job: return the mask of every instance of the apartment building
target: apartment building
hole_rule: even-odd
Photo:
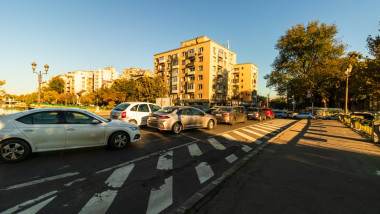
[[[224,104],[232,97],[232,89],[228,83],[229,74],[232,72],[236,63],[236,53],[205,36],[201,36],[187,41],[181,42],[181,47],[177,49],[161,53],[154,55],[154,74],[161,77],[165,82],[169,90],[169,95],[176,103],[182,105],[191,104],[215,105]]]
[[[64,81],[65,82],[64,87],[64,92],[77,94],[78,93],[82,93],[85,91],[92,91],[93,85],[93,74],[91,71],[81,70],[76,70],[76,71],[65,73],[67,74],[59,75]]]
[[[153,74],[151,70],[144,70],[140,68],[132,68],[126,69],[122,69],[122,78],[130,79],[135,80],[139,79],[145,76],[146,77],[148,77],[153,78]]]
[[[231,76],[232,76],[231,83],[233,95],[232,98],[233,101],[240,103],[242,102],[251,103],[256,101],[257,89],[257,81],[258,69],[256,65],[252,63],[243,63],[245,64],[240,64],[234,65],[234,69]]]
[[[195,104],[210,105],[223,105],[230,104],[236,96],[236,87],[239,93],[248,91],[241,94],[243,100],[249,102],[253,90],[257,90],[257,67],[251,63],[241,65],[237,67],[236,58],[237,60],[237,54],[229,49],[229,43],[226,47],[217,43],[206,36],[202,36],[187,41],[181,42],[181,47],[179,48],[154,55],[154,75],[161,77],[169,90],[169,96],[173,99],[176,104],[183,105],[191,105]],[[241,78],[235,76],[235,68],[243,67],[244,72],[241,76],[245,75],[249,77],[255,76],[256,79],[253,81],[244,79],[244,81],[234,85],[232,84],[233,78]],[[256,72],[256,74],[248,74],[250,70]]]
[[[103,69],[99,68],[99,69],[93,71],[93,78],[94,82],[93,87],[93,91],[97,90],[104,86],[105,87],[110,87],[114,81],[114,80],[119,79],[120,79],[120,75],[119,74],[114,67],[107,67]]]

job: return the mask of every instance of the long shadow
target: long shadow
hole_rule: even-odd
[[[302,129],[298,135],[297,135],[292,139],[291,139],[287,145],[292,146],[296,146],[300,139],[304,138],[304,137],[307,132],[307,131],[311,125],[311,121],[309,120],[308,119],[306,126]]]

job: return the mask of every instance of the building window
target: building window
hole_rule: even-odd
[[[181,80],[181,82],[185,82],[185,77],[182,77]]]
[[[185,86],[181,86],[181,90],[184,91],[185,90]],[[181,96],[182,96],[182,95],[181,94]]]
[[[202,98],[202,94],[198,94],[198,98]]]
[[[202,84],[198,84],[198,88],[199,90],[203,89],[203,85]]]
[[[185,56],[185,52],[182,52],[182,56]]]
[[[240,81],[243,82],[243,80]]]
[[[182,65],[185,65],[186,63],[186,61],[184,60],[182,60]]]
[[[188,84],[187,87],[187,89],[194,89],[194,84]]]
[[[214,67],[213,65],[213,71],[217,70],[216,69],[215,65]]]
[[[243,89],[243,86],[241,86],[241,89]]]
[[[170,79],[167,79],[167,83],[170,83]]]
[[[198,60],[199,62],[203,62],[203,56],[201,57],[199,57]]]
[[[199,53],[202,53],[203,51],[203,47],[199,48]]]
[[[198,71],[203,71],[203,66],[198,66]]]
[[[216,53],[216,47],[213,47],[213,52]]]
[[[188,76],[189,81],[195,80],[195,77],[194,76],[190,76],[189,78]]]
[[[176,76],[172,78],[172,82],[178,82],[178,77]]]
[[[203,80],[203,75],[199,75],[198,78],[198,80]]]
[[[182,73],[185,73],[185,69],[182,69]]]
[[[216,62],[216,57],[213,57],[213,62]]]

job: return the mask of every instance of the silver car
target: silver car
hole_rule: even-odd
[[[179,106],[177,107],[165,107],[161,110],[157,111],[150,115],[147,122],[148,122],[147,126],[149,127],[156,128],[160,130],[166,130],[171,131],[176,134],[179,134],[181,131],[186,129],[201,128],[213,129],[217,125],[217,121],[215,117],[204,112],[196,108],[187,106]]]
[[[118,121],[114,121],[108,120],[85,110],[69,108],[47,108],[43,109],[28,110],[2,117],[0,117],[0,159],[5,162],[15,162],[23,160],[32,152],[39,152],[88,147],[95,146],[108,145],[115,149],[121,149],[125,147],[127,143],[135,142],[139,140],[141,136],[139,127],[135,125]]]
[[[142,102],[126,102],[118,105],[111,111],[110,115],[110,119],[115,120],[120,120],[126,122],[132,123],[139,126],[141,125],[145,125],[147,124],[147,120],[150,114],[161,109],[161,107],[157,105],[152,103]]]

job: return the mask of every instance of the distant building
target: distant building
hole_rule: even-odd
[[[240,64],[234,65],[234,69],[231,76],[231,81],[233,96],[232,100],[237,100],[241,102],[247,102],[249,103],[256,102],[257,86],[257,78],[258,70],[257,66],[252,63],[247,63],[243,64]]]
[[[114,67],[108,67],[103,69],[100,68],[94,71],[93,72],[94,78],[93,76],[94,82],[93,87],[93,91],[100,89],[102,86],[109,87],[111,86],[115,79],[120,79],[120,75],[119,74]]]
[[[136,80],[145,76],[146,77],[148,77],[153,78],[153,74],[151,70],[144,70],[140,68],[132,68],[126,69],[122,69],[122,78],[130,79],[135,80]]]

